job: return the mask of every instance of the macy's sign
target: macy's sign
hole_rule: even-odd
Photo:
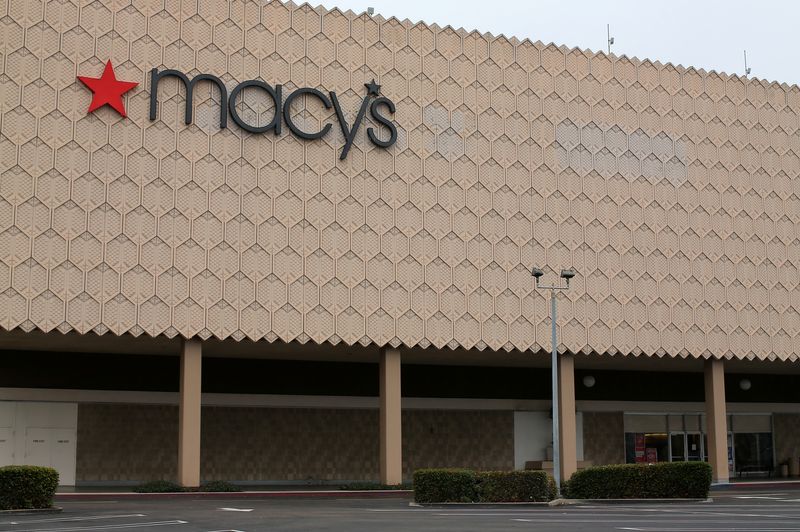
[[[202,81],[214,84],[219,92],[221,101],[219,119],[220,128],[228,128],[228,115],[241,128],[252,133],[266,133],[271,131],[276,135],[281,135],[283,122],[293,135],[308,140],[318,139],[326,135],[334,125],[329,122],[316,131],[306,131],[296,124],[292,116],[292,105],[298,97],[305,96],[317,99],[326,109],[334,108],[336,120],[345,139],[345,144],[340,154],[340,159],[345,159],[368,110],[374,121],[384,126],[389,132],[388,138],[381,139],[372,127],[367,128],[367,136],[374,145],[385,148],[395,144],[397,137],[397,128],[387,115],[395,114],[395,105],[389,98],[380,95],[380,85],[374,81],[364,84],[367,90],[353,124],[348,124],[335,91],[331,91],[326,94],[318,89],[307,87],[299,88],[285,95],[281,84],[272,86],[260,80],[247,80],[236,85],[230,92],[219,77],[209,74],[199,74],[191,78],[177,70],[161,70],[154,68],[150,72],[151,86],[149,112],[149,120],[156,120],[158,112],[158,87],[161,80],[167,77],[177,78],[183,85],[186,92],[184,118],[186,125],[193,122],[193,95],[195,85]],[[79,80],[92,90],[93,96],[88,112],[92,112],[104,105],[109,105],[122,116],[127,116],[121,96],[138,85],[138,83],[117,80],[111,62],[108,60],[101,78],[78,76]],[[260,91],[272,100],[275,109],[272,118],[267,124],[255,124],[247,122],[239,113],[237,106],[242,90],[248,89]]]

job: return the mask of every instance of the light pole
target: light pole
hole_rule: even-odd
[[[544,273],[542,269],[535,267],[532,270],[532,275],[535,279],[536,289],[550,290],[551,310],[551,333],[552,349],[551,366],[552,390],[553,466],[553,474],[556,487],[556,496],[560,494],[561,485],[560,456],[559,408],[558,385],[558,367],[557,334],[556,325],[557,321],[557,291],[568,289],[570,281],[576,274],[572,268],[561,270],[560,277],[566,281],[566,286],[557,285],[547,286],[538,284]]]

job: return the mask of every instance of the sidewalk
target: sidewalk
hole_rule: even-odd
[[[732,479],[728,484],[713,484],[711,488],[712,492],[716,490],[745,489],[758,489],[781,488],[800,488],[800,478],[793,478],[758,479],[748,480]]]
[[[74,501],[83,500],[88,501],[106,499],[146,500],[161,499],[210,499],[299,498],[406,498],[414,495],[412,490],[341,490],[334,487],[322,486],[259,486],[239,492],[181,492],[159,493],[139,493],[133,492],[131,487],[114,487],[60,487],[55,496],[56,501]]]
[[[107,486],[59,487],[56,496],[56,501],[99,500],[112,498],[131,500],[175,499],[236,499],[299,498],[409,498],[413,496],[413,490],[342,490],[332,486],[308,485],[268,485],[264,486],[247,486],[240,492],[184,492],[162,493],[137,493],[132,491],[133,486]],[[764,490],[794,488],[800,488],[800,478],[788,479],[734,480],[727,484],[716,484],[711,487],[712,496],[715,491],[744,490]]]

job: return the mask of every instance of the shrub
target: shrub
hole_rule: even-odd
[[[0,510],[48,508],[52,506],[53,500],[58,483],[59,476],[55,468],[23,465],[21,466],[10,466],[0,467]]]
[[[415,501],[419,503],[470,502],[525,502],[548,501],[555,497],[555,483],[544,471],[498,471],[478,472],[462,469],[422,469],[415,471],[413,485]]]
[[[554,495],[554,484],[544,471],[489,471],[477,473],[478,487],[477,485],[478,498],[479,502],[524,502],[547,501],[552,499]]]
[[[133,491],[139,493],[163,493],[182,492],[186,490],[180,485],[174,482],[163,480],[157,480],[144,483],[133,488]]]
[[[712,478],[712,471],[710,465],[704,462],[675,462],[652,464],[631,464],[593,467],[574,473],[564,487],[564,496],[580,499],[672,498],[704,498],[708,496]]]
[[[463,469],[421,469],[414,472],[413,483],[415,501],[419,503],[464,502],[473,502],[477,501],[476,482],[476,475],[474,471]]]
[[[205,492],[238,492],[242,491],[240,488],[226,481],[217,480],[215,481],[210,481],[206,483],[201,485],[200,491]]]
[[[548,500],[553,500],[556,498],[557,494],[557,487],[554,478],[548,475]]]

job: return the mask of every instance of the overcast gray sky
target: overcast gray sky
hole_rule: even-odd
[[[611,24],[611,33],[616,41],[612,48],[613,53],[742,75],[744,70],[743,49],[747,49],[748,65],[752,68],[751,77],[800,85],[800,0],[677,0],[661,1],[639,0],[313,0],[310,3],[362,12],[370,5],[385,17],[392,16],[485,32],[585,48],[595,51],[606,48],[606,23]]]

